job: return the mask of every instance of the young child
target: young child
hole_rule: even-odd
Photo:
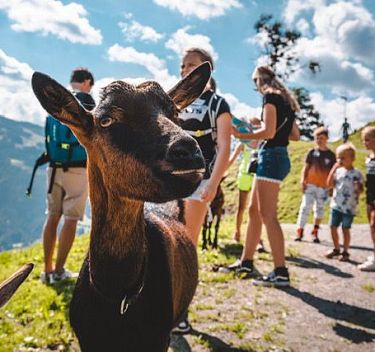
[[[327,179],[329,173],[336,160],[335,155],[327,146],[328,138],[328,130],[324,127],[319,127],[314,132],[315,147],[308,151],[305,161],[305,164],[302,170],[301,177],[301,187],[303,194],[297,221],[296,241],[301,241],[303,237],[304,227],[306,225],[311,209],[314,204],[314,228],[311,234],[315,243],[319,243],[318,232],[320,224],[324,214],[324,204],[328,196]]]
[[[334,188],[331,204],[330,220],[331,232],[334,248],[326,254],[327,258],[339,257],[340,261],[349,261],[350,229],[357,209],[359,195],[363,190],[363,177],[360,171],[354,168],[353,163],[355,159],[355,149],[352,144],[348,143],[339,146],[336,150],[336,155],[337,161],[330,172],[327,181],[327,185]],[[341,223],[344,236],[343,251],[344,252],[340,253],[339,239],[337,230]]]
[[[366,127],[362,132],[362,140],[365,148],[371,152],[366,160],[366,193],[367,213],[370,225],[370,230],[374,247],[374,252],[372,256],[368,257],[367,261],[359,265],[358,268],[363,271],[375,271],[375,126],[370,127]]]

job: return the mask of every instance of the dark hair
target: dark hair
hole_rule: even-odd
[[[90,71],[88,69],[81,67],[74,69],[71,74],[70,83],[76,82],[78,83],[82,83],[89,78],[91,86],[95,85],[94,84],[94,78]]]
[[[197,47],[193,47],[186,50],[185,49],[185,53],[193,53],[198,54],[202,62],[208,61],[210,63],[212,71],[214,70],[214,63],[213,59],[211,55],[207,50]],[[214,80],[212,76],[210,79],[210,86],[213,91],[216,92],[217,85],[215,80]]]

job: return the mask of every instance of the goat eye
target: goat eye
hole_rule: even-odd
[[[99,124],[100,122],[100,126],[104,128],[108,127],[113,123],[113,119],[110,117],[107,117],[100,119]]]

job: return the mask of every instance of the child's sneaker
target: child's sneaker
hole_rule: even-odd
[[[333,249],[327,252],[325,256],[327,257],[325,258],[331,259],[340,255],[340,250],[335,248],[333,248]]]
[[[313,238],[313,242],[316,243],[320,243],[320,241],[318,237],[318,233],[319,227],[315,227],[314,225],[314,228],[311,233],[311,235]]]
[[[344,251],[341,254],[340,258],[339,256],[339,261],[346,262],[350,261],[349,260],[350,254],[348,252]]]
[[[54,272],[45,273],[47,272],[42,272],[40,276],[40,279],[43,284],[54,284],[55,282],[54,276]]]
[[[375,271],[375,257],[371,256],[369,257],[368,257],[366,262],[363,263],[358,265],[358,269],[360,269],[362,271]]]
[[[55,272],[54,272],[53,276],[55,281],[61,281],[69,279],[73,279],[78,277],[78,273],[74,272],[72,272],[64,268],[62,272],[61,273]]]
[[[303,228],[297,228],[296,232],[296,236],[295,241],[302,241],[303,235]]]
[[[228,272],[245,273],[250,274],[254,273],[254,268],[252,260],[246,260],[242,261],[238,258],[234,263],[227,266],[220,267],[218,271],[221,272]]]
[[[267,276],[263,276],[262,278],[253,280],[253,284],[256,286],[264,286],[268,287],[272,286],[277,287],[286,287],[290,286],[290,282],[288,270],[286,267],[278,267],[280,268],[276,268]]]

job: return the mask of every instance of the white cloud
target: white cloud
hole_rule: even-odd
[[[153,27],[143,25],[135,20],[131,20],[133,14],[128,14],[124,17],[126,17],[128,21],[126,22],[119,22],[119,25],[126,40],[131,42],[138,39],[142,41],[156,42],[160,40],[164,35],[157,32]]]
[[[229,104],[231,111],[232,114],[237,117],[250,117],[255,116],[259,118],[260,118],[261,111],[261,107],[257,107],[257,108],[250,106],[243,102],[239,101],[237,97],[230,93],[223,93],[219,91],[218,93],[223,97],[224,97],[228,104]]]
[[[43,35],[51,34],[56,36],[61,39],[67,40],[73,43],[77,43],[95,45],[101,44],[102,40],[101,32],[90,25],[88,19],[88,13],[82,5],[73,2],[67,5],[59,1],[49,0],[34,0],[30,1],[18,0],[0,0],[0,10],[4,10],[7,14],[9,18],[13,23],[11,27],[14,31],[21,32],[39,32]]]
[[[326,2],[325,0],[303,0],[305,1],[297,0],[289,0],[283,14],[283,16],[287,23],[290,24],[295,20],[295,18],[299,16],[301,12],[318,9],[324,6]]]
[[[170,39],[166,42],[165,46],[173,51],[181,58],[186,49],[193,47],[197,47],[202,48],[208,51],[212,56],[215,62],[218,58],[218,54],[213,47],[211,43],[211,39],[205,35],[197,34],[189,34],[188,31],[191,27],[185,27],[178,30],[172,34]]]
[[[34,70],[27,64],[20,62],[14,58],[8,56],[5,52],[0,49],[0,114],[6,117],[21,121],[26,121],[40,124],[44,123],[44,118],[46,114],[33,94],[30,83],[31,77]]]
[[[242,6],[240,2],[236,0],[214,0],[216,1],[208,0],[153,0],[157,5],[171,9],[171,10],[180,12],[184,16],[194,16],[202,20],[207,20],[211,18],[221,16],[225,14],[229,10],[233,8],[241,8]]]
[[[296,24],[296,27],[300,33],[301,32],[303,35],[307,35],[308,34],[310,29],[310,25],[306,19],[300,18]]]
[[[344,102],[342,99],[338,98],[331,100],[326,100],[321,93],[315,92],[311,94],[311,100],[320,112],[322,120],[329,129],[331,139],[336,139],[340,138],[341,128],[342,124],[344,121]],[[375,119],[375,103],[374,99],[368,96],[362,96],[348,101],[346,106],[347,116],[352,129],[357,129],[362,127]]]

